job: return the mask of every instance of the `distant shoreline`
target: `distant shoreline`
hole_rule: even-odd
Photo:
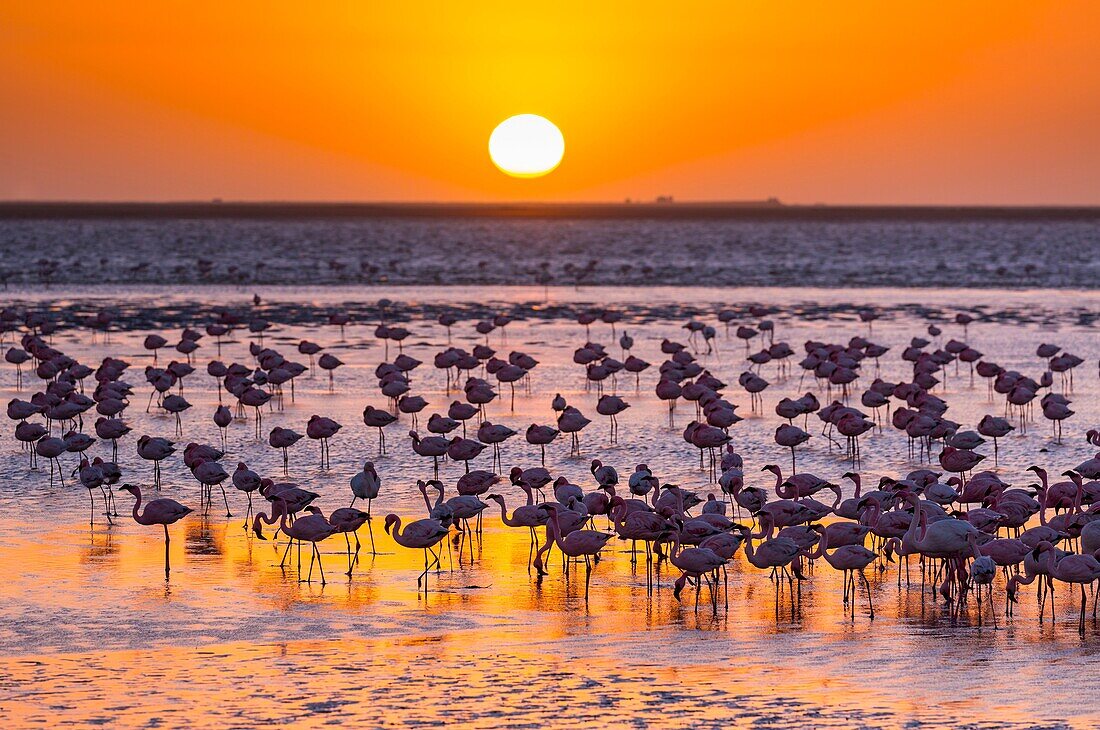
[[[911,220],[915,221],[1016,220],[1100,220],[1100,206],[856,206],[788,205],[775,200],[764,201],[587,203],[410,203],[181,201],[177,202],[108,202],[0,201],[0,220],[165,219],[340,220],[395,218],[450,219],[485,218],[489,219],[666,220],[719,220],[834,221]]]

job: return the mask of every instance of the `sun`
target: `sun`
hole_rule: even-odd
[[[544,117],[533,114],[520,114],[502,121],[493,131],[489,139],[489,154],[494,164],[503,172],[511,176],[521,178],[532,178],[546,175],[558,166],[564,154],[564,138],[557,126]]]

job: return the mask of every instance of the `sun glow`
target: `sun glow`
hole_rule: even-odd
[[[550,172],[559,165],[564,153],[564,138],[558,127],[544,117],[532,114],[521,114],[506,119],[495,128],[489,139],[489,154],[494,164],[503,172],[513,177],[526,178],[540,177]]]

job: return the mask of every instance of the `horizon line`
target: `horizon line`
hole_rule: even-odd
[[[128,201],[0,199],[0,220],[141,218],[148,219],[290,219],[450,218],[577,219],[713,219],[862,220],[888,218],[939,220],[966,218],[1053,219],[1075,220],[1100,218],[1100,205],[1055,204],[877,204],[785,203],[776,198],[749,200],[677,200],[667,197],[661,199],[610,201],[375,201],[240,200],[213,199]]]
[[[248,198],[222,198],[218,196],[203,198],[130,199],[126,198],[99,199],[61,198],[0,198],[0,206],[29,205],[115,206],[226,205],[258,206],[275,205],[302,206],[461,206],[481,207],[498,206],[681,206],[746,206],[800,208],[908,208],[1037,209],[1042,208],[1065,209],[1100,208],[1100,203],[1059,203],[1039,202],[1017,203],[980,203],[968,202],[946,203],[912,202],[788,202],[774,196],[751,199],[676,198],[670,195],[644,199],[628,197],[616,200],[408,200],[374,199]]]

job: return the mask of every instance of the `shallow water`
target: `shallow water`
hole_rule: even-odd
[[[293,285],[337,284],[486,285],[549,283],[558,285],[803,286],[852,287],[875,286],[1005,288],[1032,287],[1093,287],[1100,275],[1100,232],[1094,212],[1074,221],[1015,215],[1010,209],[969,219],[961,213],[944,220],[874,213],[870,208],[864,220],[707,220],[612,220],[473,218],[389,218],[353,220],[123,219],[0,219],[0,281],[7,283],[114,283]]]
[[[518,390],[513,412],[505,395],[489,406],[488,417],[522,431],[530,422],[551,423],[550,396],[559,391],[595,421],[582,435],[582,458],[570,458],[564,440],[547,449],[550,469],[591,490],[587,461],[597,456],[627,474],[643,460],[665,481],[706,492],[708,478],[679,434],[694,412],[682,404],[670,430],[664,406],[652,395],[656,368],[643,374],[637,393],[631,378],[619,378],[618,390],[633,406],[621,416],[620,446],[607,446],[607,425],[571,356],[586,333],[568,314],[594,301],[622,308],[638,356],[658,364],[660,338],[684,339],[686,316],[757,303],[776,307],[777,336],[798,349],[807,338],[841,341],[868,332],[854,312],[870,304],[884,313],[871,338],[895,348],[882,359],[882,378],[902,379],[901,346],[928,324],[965,309],[987,317],[969,327],[969,343],[1003,366],[1039,376],[1038,342],[1055,342],[1087,359],[1075,375],[1072,417],[1057,445],[1043,419],[1001,441],[999,474],[1010,483],[1027,485],[1032,462],[1058,473],[1093,454],[1082,434],[1099,423],[1094,326],[1100,295],[1086,292],[735,290],[685,290],[472,288],[262,289],[264,317],[295,323],[273,327],[264,342],[289,354],[301,337],[316,340],[347,363],[336,371],[335,394],[322,376],[300,378],[294,402],[264,415],[264,431],[278,424],[302,431],[311,413],[332,416],[346,427],[332,440],[332,471],[318,469],[316,445],[305,439],[291,450],[291,479],[321,494],[325,512],[349,502],[348,479],[365,458],[374,458],[385,487],[373,509],[378,556],[363,552],[349,581],[342,540],[323,543],[327,585],[300,583],[293,554],[287,570],[278,567],[283,544],[257,540],[242,528],[243,495],[229,494],[234,517],[193,514],[171,529],[171,579],[163,580],[163,533],[122,518],[110,528],[99,513],[89,529],[87,492],[69,482],[51,485],[47,472],[32,472],[14,439],[0,441],[0,566],[0,701],[15,724],[249,727],[263,722],[394,726],[438,723],[441,717],[478,726],[587,725],[675,727],[738,724],[768,726],[1094,726],[1100,713],[1089,700],[1100,630],[1090,617],[1084,636],[1077,634],[1075,598],[1065,587],[1057,591],[1058,622],[1038,625],[1033,589],[1024,589],[1015,617],[1005,620],[1003,582],[995,586],[996,628],[987,602],[981,622],[973,596],[957,617],[921,590],[919,569],[898,589],[898,568],[869,575],[877,617],[870,621],[862,588],[853,620],[842,610],[839,578],[821,563],[797,595],[777,594],[767,576],[738,558],[729,570],[728,602],[712,613],[705,590],[697,612],[690,587],[679,604],[672,596],[667,566],[653,595],[646,592],[644,563],[632,571],[628,547],[615,541],[592,574],[590,602],[584,603],[583,569],[564,578],[557,557],[541,584],[527,573],[528,533],[502,527],[494,504],[480,544],[452,548],[426,597],[415,589],[422,556],[397,546],[382,532],[380,516],[390,511],[415,519],[424,511],[414,480],[430,476],[431,466],[408,448],[406,419],[388,429],[390,455],[376,457],[377,437],[361,423],[363,405],[384,406],[372,373],[385,354],[366,317],[381,296],[396,302],[390,315],[409,322],[405,351],[429,363],[413,372],[413,390],[432,402],[424,416],[455,399],[429,361],[448,339],[432,314],[445,306],[470,317],[505,308],[527,314],[488,340],[501,353],[520,348],[537,358],[530,395]],[[11,292],[11,299],[57,308],[60,319],[109,303],[132,330],[93,344],[87,330],[62,329],[53,345],[91,364],[108,352],[134,362],[125,379],[138,386],[126,418],[136,431],[119,446],[126,480],[149,488],[152,469],[133,452],[139,434],[171,436],[175,423],[166,415],[144,413],[143,337],[160,325],[202,324],[201,314],[217,304],[247,310],[251,291],[207,287],[171,291],[114,288]],[[789,454],[773,443],[775,401],[816,386],[765,368],[764,412],[731,430],[752,484],[771,486],[773,477],[757,472],[767,462],[789,467]],[[185,381],[184,442],[217,443],[214,383],[202,367]],[[952,405],[946,416],[972,428],[983,414],[1004,410],[963,367],[938,394]],[[862,443],[864,480],[911,470],[904,438],[888,429]],[[243,421],[230,426],[227,469],[240,459],[265,475],[279,476],[282,458]],[[747,416],[749,400],[736,384],[745,347],[720,334],[718,355],[703,360]],[[817,434],[798,454],[799,468],[836,480],[850,465]],[[167,461],[162,494],[197,507],[198,487],[179,459]],[[338,328],[314,325],[333,307],[364,313],[341,343]],[[539,453],[517,436],[503,446],[504,464],[536,465]],[[223,344],[222,360],[246,360],[247,332]],[[468,348],[482,339],[467,319],[453,329],[454,342]],[[14,370],[0,367],[4,397],[30,397],[14,390]],[[617,354],[609,327],[600,323],[590,334]],[[201,367],[217,353],[206,337],[196,359]],[[447,462],[442,479],[451,485],[463,469]],[[962,327],[943,322],[944,337],[963,337]],[[501,485],[510,507],[520,491]],[[473,466],[489,468],[488,451]]]

